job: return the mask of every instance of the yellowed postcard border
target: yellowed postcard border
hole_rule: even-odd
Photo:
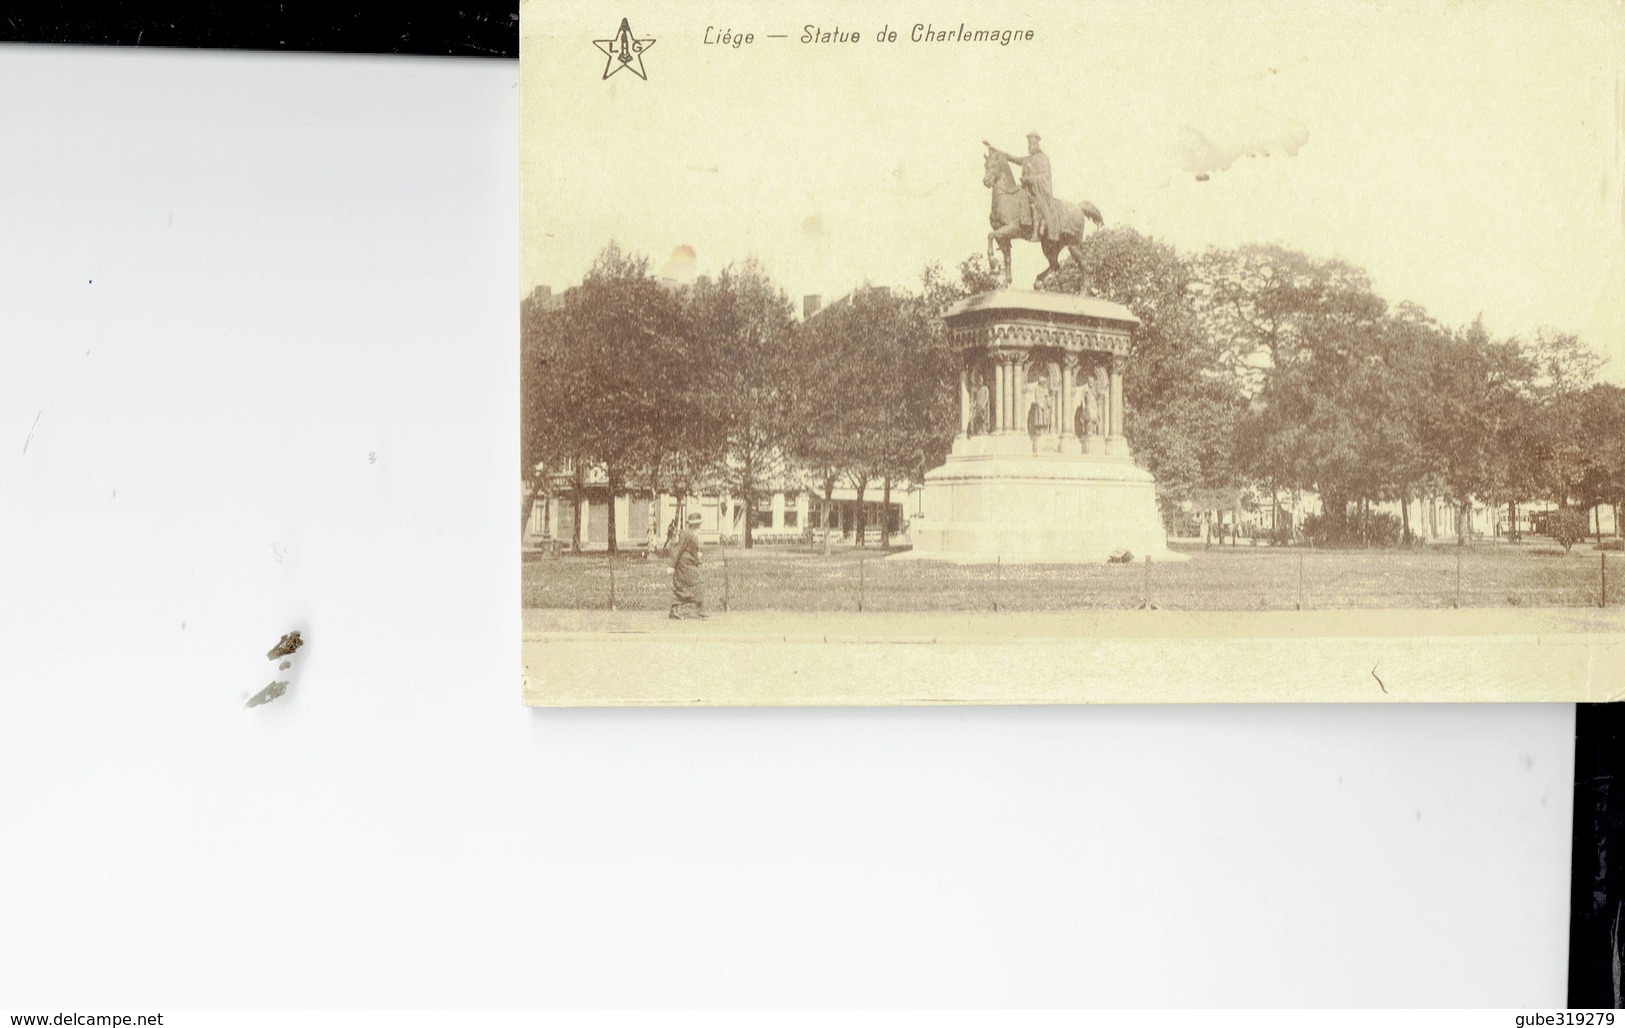
[[[592,618],[592,627],[567,612],[527,611],[522,643],[523,701],[530,706],[873,706],[981,704],[1351,702],[1605,702],[1625,699],[1625,611],[1581,610],[1414,610],[1234,613],[1156,611],[956,615],[797,615],[735,612],[705,623],[657,622],[647,613]]]

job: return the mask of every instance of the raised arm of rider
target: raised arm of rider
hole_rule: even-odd
[[[1026,157],[1019,157],[1006,152],[994,146],[989,142],[984,140],[984,145],[989,146],[987,147],[1004,160],[1025,166],[1026,162]]]

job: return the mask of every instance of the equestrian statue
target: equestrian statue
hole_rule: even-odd
[[[1034,280],[1035,289],[1060,270],[1059,258],[1064,249],[1082,269],[1081,243],[1090,221],[1097,228],[1104,224],[1099,209],[1087,201],[1077,204],[1056,199],[1052,194],[1049,158],[1041,149],[1039,135],[1034,131],[1027,136],[1028,156],[1022,157],[1009,154],[983,141],[987,149],[984,165],[984,183],[992,192],[988,254],[989,265],[993,265],[995,244],[1001,254],[1003,281],[1008,286],[1011,281],[1011,240],[1018,238],[1039,242],[1050,266]],[[1009,165],[1022,165],[1022,182],[1017,184]]]

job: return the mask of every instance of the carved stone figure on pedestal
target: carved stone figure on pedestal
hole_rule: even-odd
[[[1110,385],[1108,369],[1104,366],[1097,365],[1094,372],[1094,377],[1090,387],[1097,415],[1091,426],[1091,435],[1110,435],[1109,416]]]
[[[1047,361],[1043,364],[1044,372],[1042,385],[1046,411],[1046,430],[1053,433],[1064,428],[1064,412],[1060,386],[1061,380],[1061,369],[1058,363],[1053,361]]]
[[[990,398],[988,386],[985,378],[979,370],[976,374],[976,386],[970,435],[986,435],[990,430],[989,411]]]
[[[1033,398],[1028,410],[1028,431],[1032,440],[1033,452],[1037,453],[1039,437],[1050,432],[1052,419],[1048,388],[1042,384],[1036,384],[1031,391]]]

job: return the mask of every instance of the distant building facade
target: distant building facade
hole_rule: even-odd
[[[563,468],[543,476],[541,488],[533,493],[522,541],[527,548],[573,544],[579,523],[582,549],[607,549],[610,519],[613,515],[618,548],[661,548],[680,513],[700,513],[700,539],[707,544],[742,544],[748,518],[754,544],[769,545],[821,539],[827,525],[834,540],[854,543],[860,507],[854,488],[837,485],[827,504],[821,491],[802,484],[782,482],[761,493],[751,511],[743,499],[718,488],[703,488],[682,498],[623,486],[613,497],[601,467],[585,470],[577,499],[573,468]],[[878,543],[886,518],[893,541],[907,541],[907,517],[917,492],[912,487],[894,485],[890,504],[883,503],[878,486],[868,489],[862,502],[867,542]]]

